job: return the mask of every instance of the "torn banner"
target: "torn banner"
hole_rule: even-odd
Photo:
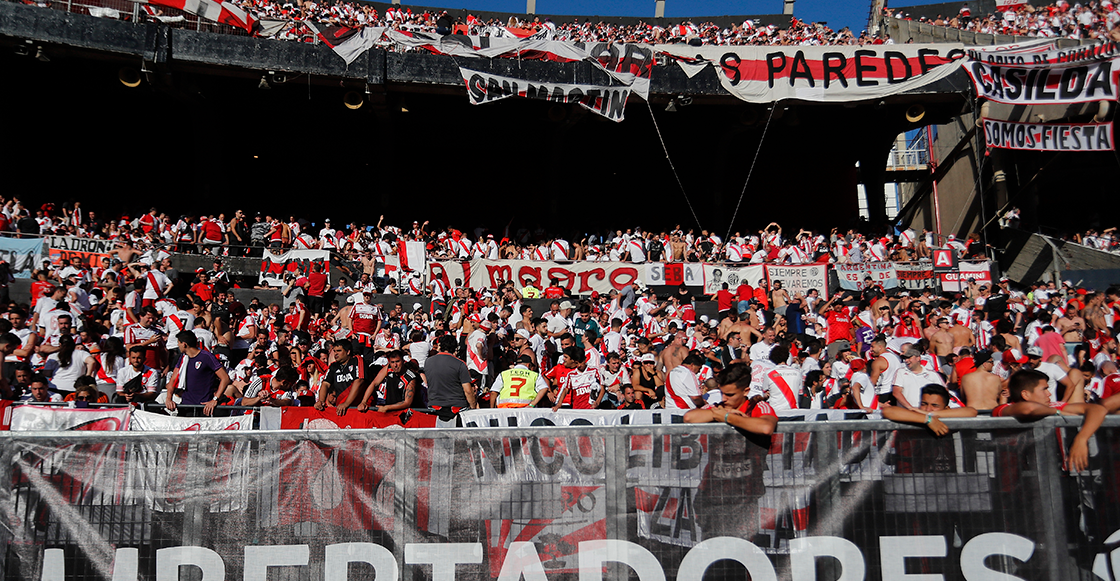
[[[561,103],[577,103],[600,115],[617,122],[623,120],[626,101],[631,91],[630,87],[622,86],[582,85],[540,82],[506,77],[459,67],[466,86],[471,103],[476,105],[515,96]]]

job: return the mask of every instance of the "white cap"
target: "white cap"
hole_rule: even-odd
[[[363,293],[358,292],[351,295],[347,300],[347,302],[357,304],[366,303],[365,298]]]

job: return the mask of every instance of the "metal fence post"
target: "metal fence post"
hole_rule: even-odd
[[[1044,505],[1038,508],[1046,515],[1042,520],[1045,533],[1045,539],[1039,539],[1040,553],[1047,555],[1050,579],[1057,581],[1063,579],[1075,579],[1068,573],[1076,570],[1075,563],[1069,562],[1067,546],[1065,541],[1066,523],[1061,482],[1064,476],[1057,459],[1061,458],[1054,426],[1056,422],[1044,420],[1033,427],[1035,461],[1038,471],[1037,483],[1039,487],[1039,495]],[[1058,559],[1058,555],[1066,555],[1062,563]]]

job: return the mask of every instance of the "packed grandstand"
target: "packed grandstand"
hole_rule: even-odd
[[[934,25],[988,34],[1008,35],[1028,37],[1108,40],[1120,41],[1120,9],[1110,0],[1071,4],[1064,0],[1045,6],[1034,6],[1025,2],[1013,4],[999,12],[988,14],[973,14],[966,3],[957,14],[939,15],[932,17],[921,16],[917,19]],[[907,20],[912,18],[905,8],[884,8],[884,15]]]

